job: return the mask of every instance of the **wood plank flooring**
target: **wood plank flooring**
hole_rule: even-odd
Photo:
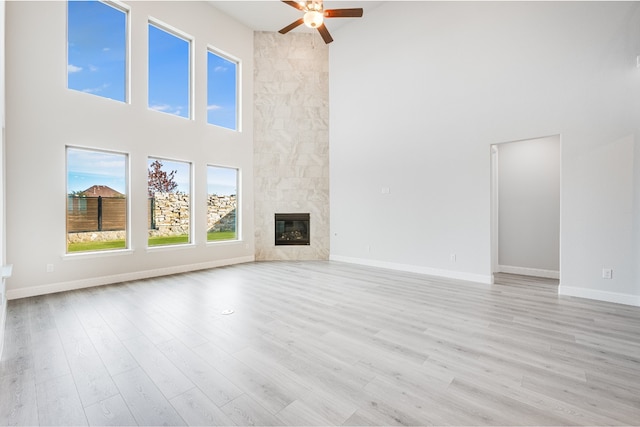
[[[334,262],[259,262],[31,298],[9,301],[4,354],[0,363],[0,425],[566,425],[640,425],[640,308],[557,295],[557,281],[502,274],[492,286]],[[221,315],[224,309],[234,309],[233,315]]]

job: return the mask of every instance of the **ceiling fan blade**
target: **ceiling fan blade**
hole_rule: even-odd
[[[326,27],[323,22],[323,24],[316,28],[322,37],[326,44],[332,43],[333,39],[330,34]]]
[[[285,34],[299,26],[304,22],[303,18],[301,18],[296,21],[285,27],[278,31],[280,32],[278,33]]]
[[[303,11],[305,10],[303,6],[297,1],[289,1],[281,0],[285,3],[295,8]]]
[[[349,18],[358,17],[363,17],[363,8],[351,8],[349,9],[329,9],[324,11],[324,16],[327,18],[332,18],[345,17]]]

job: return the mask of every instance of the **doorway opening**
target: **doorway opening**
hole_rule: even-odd
[[[497,273],[505,273],[554,279],[560,279],[560,186],[561,175],[560,152],[560,135],[495,144],[491,146],[491,258],[492,278]]]

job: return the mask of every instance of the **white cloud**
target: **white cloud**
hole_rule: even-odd
[[[207,111],[211,111],[218,110],[222,109],[222,107],[218,105],[208,105],[207,107]]]
[[[226,67],[222,66],[217,66],[214,68],[214,72],[219,72],[226,71],[227,69]]]
[[[101,85],[101,86],[93,88],[88,88],[82,89],[82,92],[89,93],[98,93],[102,91],[108,87],[110,85],[106,84]]]
[[[156,104],[148,106],[150,107],[148,108],[155,111],[166,112],[164,113],[175,115],[182,116],[183,112],[183,110],[186,110],[184,106],[165,104]]]
[[[103,52],[107,52],[111,50],[109,47],[106,47],[102,49]]]
[[[74,73],[82,71],[83,68],[72,64],[68,64],[67,69],[68,73]]]
[[[153,110],[160,111],[167,111],[171,109],[172,108],[170,105],[164,104],[160,104],[162,105],[151,105],[149,108]]]
[[[91,72],[95,72],[98,71],[98,67],[91,65],[89,65],[89,69]]]

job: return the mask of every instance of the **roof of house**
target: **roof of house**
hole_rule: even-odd
[[[93,186],[84,191],[79,194],[80,196],[89,197],[123,197],[125,195],[107,186],[103,185],[93,185]]]

